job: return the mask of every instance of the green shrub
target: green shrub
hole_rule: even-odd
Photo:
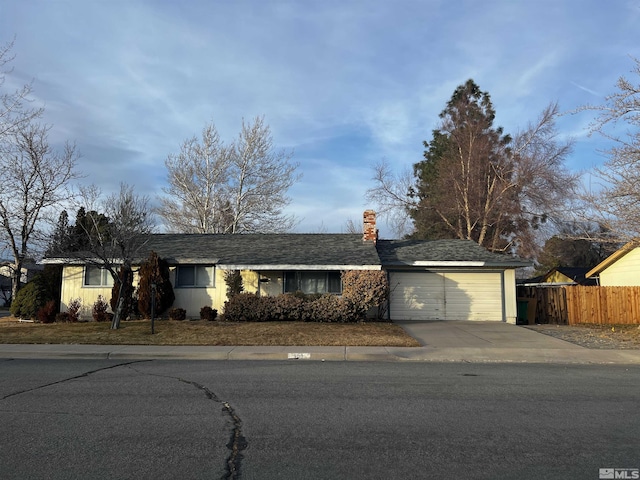
[[[44,307],[46,303],[50,300],[42,277],[38,275],[19,290],[12,302],[10,309],[11,314],[15,317],[20,318],[35,319],[37,314],[38,310]]]
[[[173,320],[181,321],[186,319],[186,310],[182,308],[171,308],[169,311],[169,317],[172,321]]]
[[[200,313],[200,319],[202,320],[213,321],[216,319],[218,311],[209,306],[205,306],[201,308]]]
[[[14,317],[36,319],[40,309],[44,308],[47,303],[52,300],[54,301],[53,311],[50,315],[54,316],[59,307],[61,276],[61,270],[60,266],[55,266],[47,265],[44,270],[21,288],[16,295],[16,298],[12,300],[10,311]]]

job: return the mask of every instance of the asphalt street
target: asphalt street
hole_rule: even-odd
[[[263,362],[70,360],[0,359],[0,479],[69,479],[73,478],[146,479],[178,478],[309,479],[391,479],[395,478],[536,479],[598,478],[599,468],[640,468],[640,416],[637,411],[640,394],[640,367],[616,365],[552,365],[360,362]]]

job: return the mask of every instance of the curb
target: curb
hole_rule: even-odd
[[[284,346],[266,347],[191,347],[112,345],[47,345],[5,344],[0,346],[0,359],[50,359],[153,360],[245,360],[258,361],[262,360],[281,361],[362,361],[445,363],[507,363],[530,364],[603,364],[640,365],[640,350],[553,349],[493,348],[489,347],[477,348],[391,347],[292,347]]]

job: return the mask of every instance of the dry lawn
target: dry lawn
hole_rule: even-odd
[[[96,344],[119,345],[200,345],[223,346],[389,346],[416,347],[420,346],[416,340],[406,334],[399,326],[389,323],[372,323],[350,324],[289,322],[234,323],[199,321],[181,321],[155,320],[155,334],[151,335],[151,322],[147,320],[121,322],[121,329],[111,331],[109,322],[65,323],[42,324],[36,323],[21,323],[11,317],[0,318],[0,343],[37,344]]]

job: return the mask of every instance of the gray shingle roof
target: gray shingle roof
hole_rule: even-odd
[[[383,266],[398,266],[413,265],[417,263],[438,265],[444,262],[465,262],[482,263],[486,266],[507,267],[513,268],[531,265],[520,259],[506,255],[490,252],[471,240],[448,239],[446,240],[379,240],[377,244],[378,252]]]
[[[302,266],[325,265],[379,266],[380,262],[373,242],[363,242],[361,235],[341,234],[246,234],[232,235],[200,234],[159,234],[152,236],[147,246],[148,251],[154,250],[161,257],[171,262],[180,263],[191,262],[207,258],[221,265],[297,265]]]
[[[470,240],[379,240],[375,246],[372,242],[364,242],[360,234],[240,234],[232,235],[210,234],[153,234],[142,250],[138,261],[144,260],[152,250],[171,264],[209,263],[231,268],[265,269],[271,266],[285,266],[296,269],[355,267],[375,269],[380,267],[407,266],[422,266],[459,263],[496,267],[513,268],[530,265],[517,258],[490,252]],[[80,263],[86,256],[72,254],[45,259],[45,263],[56,263],[56,259],[64,263],[73,263],[70,259],[76,257]]]

